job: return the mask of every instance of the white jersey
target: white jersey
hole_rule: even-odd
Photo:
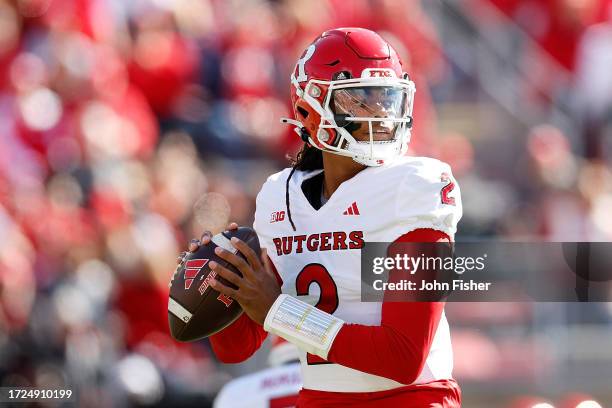
[[[297,399],[297,395],[302,385],[300,363],[292,363],[282,366],[270,368],[232,380],[223,387],[213,404],[213,408],[286,408],[293,407]]]
[[[392,242],[404,234],[419,228],[429,228],[439,230],[453,237],[462,212],[459,188],[448,165],[435,159],[415,157],[404,157],[391,164],[379,167],[368,167],[341,184],[325,204],[318,211],[313,208],[302,191],[301,184],[305,180],[318,174],[323,170],[308,172],[296,171],[289,184],[291,216],[297,231],[292,229],[285,210],[285,187],[290,168],[269,177],[259,193],[257,200],[254,226],[262,245],[266,250],[283,281],[282,292],[291,295],[338,317],[346,322],[367,325],[381,325],[381,303],[361,302],[360,249],[364,242]],[[343,392],[369,392],[393,389],[404,385],[393,380],[352,369],[341,365],[323,362],[319,358],[300,352],[304,389]],[[424,367],[414,384],[452,378],[452,355],[448,323],[443,313]]]

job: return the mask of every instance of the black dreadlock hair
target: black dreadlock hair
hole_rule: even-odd
[[[323,169],[323,162],[322,151],[312,146],[306,141],[295,157],[288,157],[291,161],[292,169],[286,181],[286,208],[289,221],[294,231],[296,231],[296,228],[291,216],[289,192],[289,183],[291,178],[296,170],[312,171],[313,170]]]
[[[299,150],[295,157],[289,157],[291,164],[294,169],[299,170],[309,171],[323,169],[323,162],[322,151],[312,146],[308,143],[304,143],[300,151]]]

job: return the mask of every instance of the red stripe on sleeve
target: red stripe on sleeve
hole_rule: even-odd
[[[444,302],[382,302],[381,326],[369,326],[357,324],[344,324],[333,343],[328,356],[328,361],[343,365],[357,370],[391,379],[403,384],[410,384],[414,382],[423,368],[439,323],[444,306]],[[443,232],[431,229],[418,229],[402,236],[394,242],[451,242],[450,237]]]
[[[224,363],[239,363],[246,360],[257,351],[265,339],[267,334],[260,325],[251,320],[245,312],[240,317],[240,318],[220,332],[209,337],[213,351],[218,359]]]

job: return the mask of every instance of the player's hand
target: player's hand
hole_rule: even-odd
[[[236,237],[232,237],[231,242],[246,258],[246,260],[239,256],[219,247],[215,248],[215,254],[233,265],[242,273],[242,277],[213,261],[209,263],[210,268],[219,275],[239,288],[234,289],[224,284],[215,278],[210,282],[213,288],[239,302],[243,309],[252,320],[262,325],[269,310],[276,299],[281,294],[281,290],[270,264],[265,250],[262,251],[261,261],[257,255],[247,244]]]
[[[200,246],[208,244],[212,238],[213,234],[209,231],[204,231],[200,239],[195,238],[190,240],[188,247],[188,251],[184,251],[180,253],[180,254],[177,258],[177,264],[181,264],[183,262],[186,255],[191,252],[192,253],[197,251],[200,247]],[[238,229],[238,224],[234,222],[231,222],[226,229],[230,230],[234,230]]]

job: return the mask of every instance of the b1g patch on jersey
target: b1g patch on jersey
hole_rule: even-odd
[[[304,235],[289,236],[273,238],[273,242],[277,251],[277,256],[288,255],[294,252],[299,253],[306,251],[311,252],[337,250],[360,249],[364,246],[363,231],[352,231],[348,232],[342,231],[337,231],[333,232],[326,232]]]
[[[283,221],[285,218],[285,211],[274,211],[276,212],[272,212],[270,219],[270,223],[273,223]]]

